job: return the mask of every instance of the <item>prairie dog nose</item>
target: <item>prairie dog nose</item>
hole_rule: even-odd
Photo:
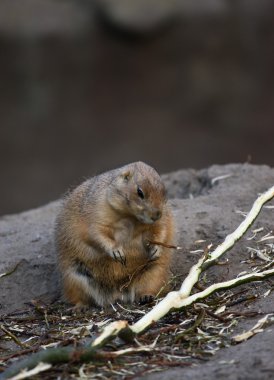
[[[154,222],[160,219],[162,215],[162,212],[159,210],[155,211],[151,216],[151,218]]]

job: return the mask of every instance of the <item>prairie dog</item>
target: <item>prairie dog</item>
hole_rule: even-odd
[[[149,298],[156,296],[161,289],[166,286],[170,275],[169,267],[171,256],[170,248],[160,245],[154,245],[149,242],[160,242],[166,245],[173,244],[174,230],[173,216],[166,201],[165,188],[159,175],[153,168],[142,162],[136,162],[91,178],[81,184],[64,199],[56,223],[56,240],[59,265],[62,276],[64,294],[67,300],[79,307],[92,305],[106,306],[118,300],[125,302],[144,301]]]

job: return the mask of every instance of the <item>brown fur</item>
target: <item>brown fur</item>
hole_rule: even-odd
[[[79,186],[65,198],[56,225],[56,239],[60,269],[62,274],[64,291],[66,298],[78,307],[93,304],[104,306],[119,300],[127,302],[132,302],[146,296],[155,296],[162,288],[166,286],[169,278],[170,249],[162,246],[149,246],[148,241],[157,241],[167,244],[173,244],[174,232],[173,217],[165,199],[165,189],[157,172],[149,166],[141,162],[137,162],[112,171],[107,172],[88,180]],[[153,255],[156,248],[157,252]]]

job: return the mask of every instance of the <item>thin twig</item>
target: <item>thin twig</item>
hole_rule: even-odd
[[[164,242],[154,241],[149,241],[151,240],[147,241],[150,243],[148,244],[155,245],[159,245],[164,247],[167,248],[179,250],[183,249],[183,247],[179,246],[172,245],[163,243]]]
[[[203,309],[201,309],[193,325],[189,328],[185,330],[181,333],[177,335],[175,339],[175,343],[177,343],[182,340],[185,335],[188,334],[193,331],[198,327],[200,326],[205,316],[205,310]]]
[[[0,327],[1,330],[7,335],[18,345],[23,348],[28,348],[28,345],[23,343],[12,333],[1,324]]]
[[[20,264],[21,264],[22,261],[19,261],[10,271],[0,274],[0,278],[8,276],[15,272]]]

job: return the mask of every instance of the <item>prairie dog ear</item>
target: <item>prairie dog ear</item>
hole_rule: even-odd
[[[121,176],[125,182],[127,182],[132,178],[132,174],[130,170],[128,170],[124,171],[121,175]]]

